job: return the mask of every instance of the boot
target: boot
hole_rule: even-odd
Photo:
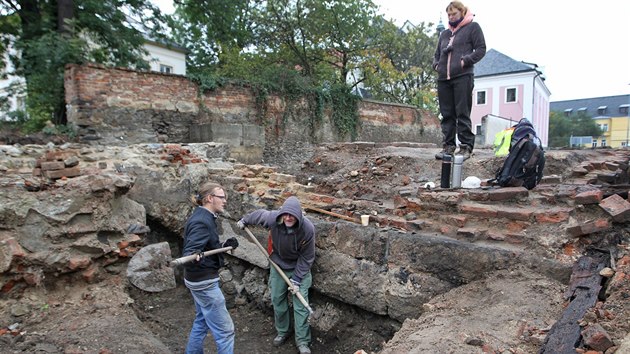
[[[470,158],[472,154],[472,148],[469,146],[465,144],[461,144],[458,151],[454,154],[456,155],[460,155],[464,157],[464,161]]]
[[[439,160],[442,160],[445,154],[446,155],[452,155],[455,151],[456,147],[452,145],[444,145],[443,148],[443,150],[435,155],[435,158]]]

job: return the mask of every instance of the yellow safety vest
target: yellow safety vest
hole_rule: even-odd
[[[511,142],[512,135],[514,131],[513,127],[502,130],[495,135],[494,144],[493,142],[495,152],[495,156],[506,156],[508,155]]]

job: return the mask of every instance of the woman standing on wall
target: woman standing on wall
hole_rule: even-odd
[[[452,155],[456,148],[456,135],[460,142],[460,149],[456,154],[463,155],[465,160],[471,156],[474,146],[475,136],[472,131],[472,125],[470,116],[472,108],[472,93],[474,86],[474,64],[480,61],[486,53],[485,39],[481,27],[473,21],[474,14],[459,1],[451,1],[446,8],[449,26],[440,35],[434,56],[433,67],[438,73],[438,96],[440,112],[442,117],[441,126],[443,137],[443,150],[436,155],[436,159],[442,159],[444,155]]]

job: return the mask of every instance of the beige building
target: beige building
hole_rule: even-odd
[[[618,95],[616,96],[611,96],[581,99],[552,102],[550,104],[551,111],[561,112],[568,117],[581,113],[588,115],[594,120],[601,130],[601,136],[592,136],[591,147],[602,147],[609,146],[614,148],[630,146],[630,116],[629,112],[630,104],[630,95]]]

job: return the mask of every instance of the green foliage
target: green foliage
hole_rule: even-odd
[[[362,67],[365,77],[365,86],[373,96],[376,99],[388,102],[405,103],[436,112],[438,111],[435,87],[436,83],[436,77],[432,68],[433,53],[437,40],[437,36],[430,28],[432,24],[426,25],[422,23],[417,26],[409,26],[403,32],[391,23],[384,22],[378,38],[381,44],[377,49],[367,53],[367,59]]]
[[[239,52],[252,43],[254,34],[253,12],[260,1],[254,0],[183,0],[175,2],[176,9],[175,14],[167,20],[173,32],[173,38],[176,43],[183,45],[188,49],[188,67],[190,71],[204,70],[217,65],[225,65],[221,60],[233,54],[228,52]]]
[[[28,41],[22,42],[20,48],[23,53],[18,64],[27,82],[26,106],[29,119],[25,123],[24,127],[27,132],[39,131],[44,125],[46,121],[50,120],[56,123],[62,123],[65,111],[64,96],[64,67],[66,63],[80,62],[80,54],[84,46],[84,41],[65,37],[55,32],[49,32],[41,36]]]
[[[61,125],[65,122],[64,86],[64,69],[66,64],[88,61],[111,65],[145,69],[149,67],[147,62],[143,59],[145,39],[143,33],[154,35],[161,28],[160,24],[163,19],[158,9],[148,0],[124,0],[112,1],[93,0],[73,1],[18,0],[0,2],[0,12],[7,15],[0,17],[0,28],[5,35],[1,36],[0,47],[2,54],[11,46],[20,54],[11,58],[16,71],[11,74],[23,77],[26,81],[26,101],[28,118],[24,123],[24,129],[28,131],[36,131],[41,129],[46,121],[50,120]]]
[[[551,111],[549,119],[549,147],[564,147],[569,145],[570,137],[575,136],[591,136],[594,138],[601,136],[601,130],[592,119],[592,118],[583,112],[579,112],[576,116],[567,117],[563,112]]]
[[[69,138],[74,138],[76,135],[76,133],[72,127],[65,125],[55,125],[49,122],[46,122],[44,128],[40,131],[43,133],[47,135],[64,135],[68,137]]]
[[[332,122],[342,137],[346,136],[349,134],[352,140],[356,139],[359,120],[357,106],[360,99],[358,96],[352,94],[349,87],[343,84],[331,86],[330,94],[330,98],[332,102]]]
[[[352,70],[358,67],[365,50],[374,46],[372,39],[377,34],[377,29],[374,25],[376,7],[371,0],[334,0],[330,1],[314,0],[301,1],[283,0],[271,0],[266,2],[267,6],[257,13],[256,23],[259,24],[256,44],[258,53],[268,52],[281,53],[282,64],[288,67],[298,68],[301,73],[314,79],[321,85],[325,82],[346,83]]]

